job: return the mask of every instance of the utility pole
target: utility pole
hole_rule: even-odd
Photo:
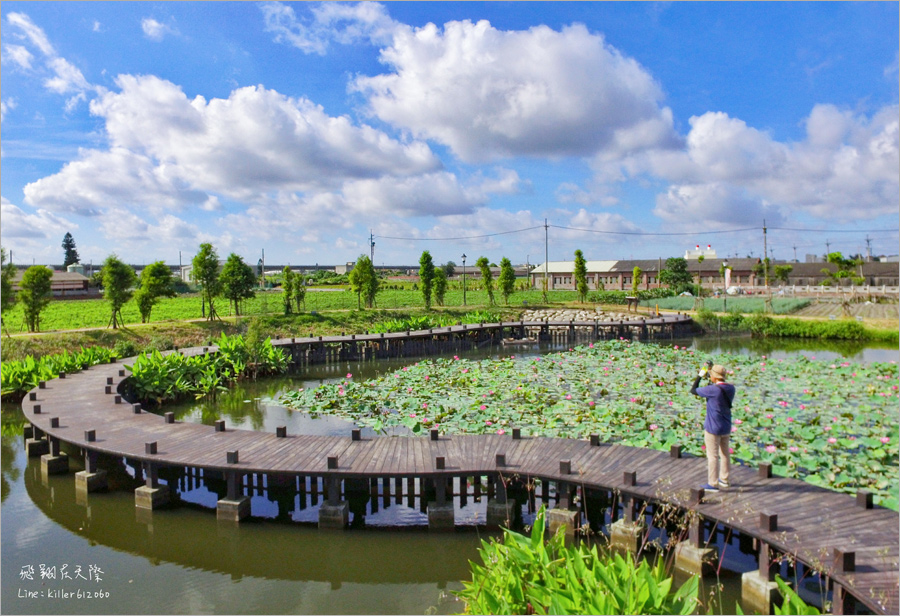
[[[369,237],[370,245],[370,259],[374,265],[374,249],[375,245],[373,232],[370,228],[370,239]]]
[[[866,259],[867,263],[872,261],[871,252],[871,238],[867,235],[865,239],[867,245],[866,252]]]
[[[548,247],[548,225],[546,217],[545,220],[545,257],[544,280],[544,285],[542,297],[544,302],[548,302],[548,292],[549,288],[548,279],[548,260],[549,256]]]
[[[772,312],[771,299],[769,285],[769,261],[767,245],[767,230],[765,218],[763,222],[764,246],[763,261],[762,261],[764,268],[765,292],[766,296],[765,303],[765,311],[768,313]]]
[[[826,252],[825,261],[829,260],[828,259],[828,255],[830,254],[830,246],[831,242],[827,239],[826,240]]]
[[[795,245],[793,245],[794,257],[794,262],[797,262],[797,252],[796,254],[797,246]]]

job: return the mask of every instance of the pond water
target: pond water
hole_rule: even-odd
[[[366,516],[367,529],[329,532],[316,530],[314,510],[308,508],[286,523],[275,519],[278,509],[261,497],[253,497],[254,517],[236,526],[218,524],[208,506],[214,506],[215,494],[201,487],[186,491],[184,505],[145,517],[134,510],[133,479],[124,472],[111,475],[111,484],[122,487],[78,501],[71,475],[41,477],[39,459],[26,457],[22,437],[23,418],[17,405],[3,407],[2,456],[2,594],[3,612],[24,614],[263,613],[329,614],[336,613],[459,613],[464,607],[451,594],[469,574],[468,560],[478,560],[477,549],[485,533],[477,524],[486,499],[458,511],[457,516],[470,515],[473,524],[449,534],[430,533],[422,527],[422,514],[415,508],[394,506]],[[221,395],[215,402],[195,402],[167,408],[184,420],[210,422],[221,416],[232,427],[270,431],[283,424],[293,433],[347,435],[353,425],[333,418],[315,418],[287,410],[272,401],[285,389],[312,386],[353,373],[355,379],[371,377],[402,366],[403,362],[312,367],[303,376],[244,384]],[[772,355],[801,353],[825,358],[844,356],[859,361],[898,361],[897,347],[801,345],[761,345],[750,339],[671,341],[709,351],[743,352]],[[741,581],[735,572],[752,569],[754,560],[729,547],[721,580],[725,587],[725,613],[730,613]],[[538,353],[543,349],[515,348],[510,354]],[[506,352],[496,350],[471,355],[478,358]]]

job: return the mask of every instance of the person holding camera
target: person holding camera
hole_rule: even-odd
[[[729,443],[732,426],[731,410],[736,391],[734,386],[726,382],[726,369],[720,365],[711,365],[710,361],[699,373],[695,379],[690,391],[693,394],[706,399],[706,418],[704,423],[705,443],[708,465],[708,482],[701,487],[706,491],[717,491],[721,488],[728,488],[730,464]],[[702,378],[708,375],[712,384],[704,387],[698,387]]]

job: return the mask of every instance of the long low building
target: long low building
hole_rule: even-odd
[[[631,290],[634,267],[641,269],[639,289],[646,290],[664,286],[659,283],[659,272],[666,267],[664,259],[643,260],[587,261],[587,282],[590,290]],[[764,277],[753,272],[761,263],[760,258],[708,258],[701,263],[695,259],[687,259],[687,268],[695,282],[700,278],[705,288],[723,288],[725,283],[721,267],[726,264],[731,270],[730,285],[751,288],[765,286]],[[829,263],[808,263],[773,261],[772,266],[790,265],[792,269],[788,276],[787,285],[806,286],[820,285],[829,278],[822,270],[837,271],[837,267]],[[900,282],[900,264],[893,262],[867,262],[858,267],[858,272],[866,285],[896,287]],[[575,290],[574,261],[552,261],[546,263],[546,276],[549,290]],[[530,275],[532,288],[542,288],[545,275],[545,264],[541,263],[532,270]],[[768,284],[775,286],[781,284],[771,273]]]
[[[89,279],[81,273],[70,271],[64,272],[54,271],[51,280],[51,291],[54,296],[72,296],[87,295],[91,294],[89,287]],[[25,270],[18,270],[12,281],[14,291],[18,292],[21,288],[20,284]]]

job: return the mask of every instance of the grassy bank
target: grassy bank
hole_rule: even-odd
[[[98,346],[117,349],[122,357],[146,351],[171,349],[175,346],[184,347],[213,343],[221,334],[232,335],[246,333],[251,318],[258,318],[263,331],[272,338],[335,335],[343,333],[360,333],[373,330],[381,325],[402,320],[429,317],[448,318],[461,321],[474,311],[483,311],[487,307],[473,307],[468,309],[450,308],[427,311],[423,309],[346,311],[307,313],[286,316],[274,314],[255,317],[226,318],[216,321],[188,321],[157,323],[127,327],[122,329],[97,329],[85,331],[66,331],[34,335],[3,337],[0,346],[4,360],[17,360],[29,356],[40,357],[65,351],[73,352],[82,347]],[[503,319],[517,319],[521,310],[496,307],[490,310]]]
[[[756,314],[744,315],[736,313],[716,314],[709,310],[701,310],[694,316],[695,322],[708,331],[719,331],[751,333],[755,337],[811,338],[837,340],[849,340],[898,343],[898,330],[895,326],[888,328],[880,328],[870,327],[852,319],[826,320],[818,320]]]

